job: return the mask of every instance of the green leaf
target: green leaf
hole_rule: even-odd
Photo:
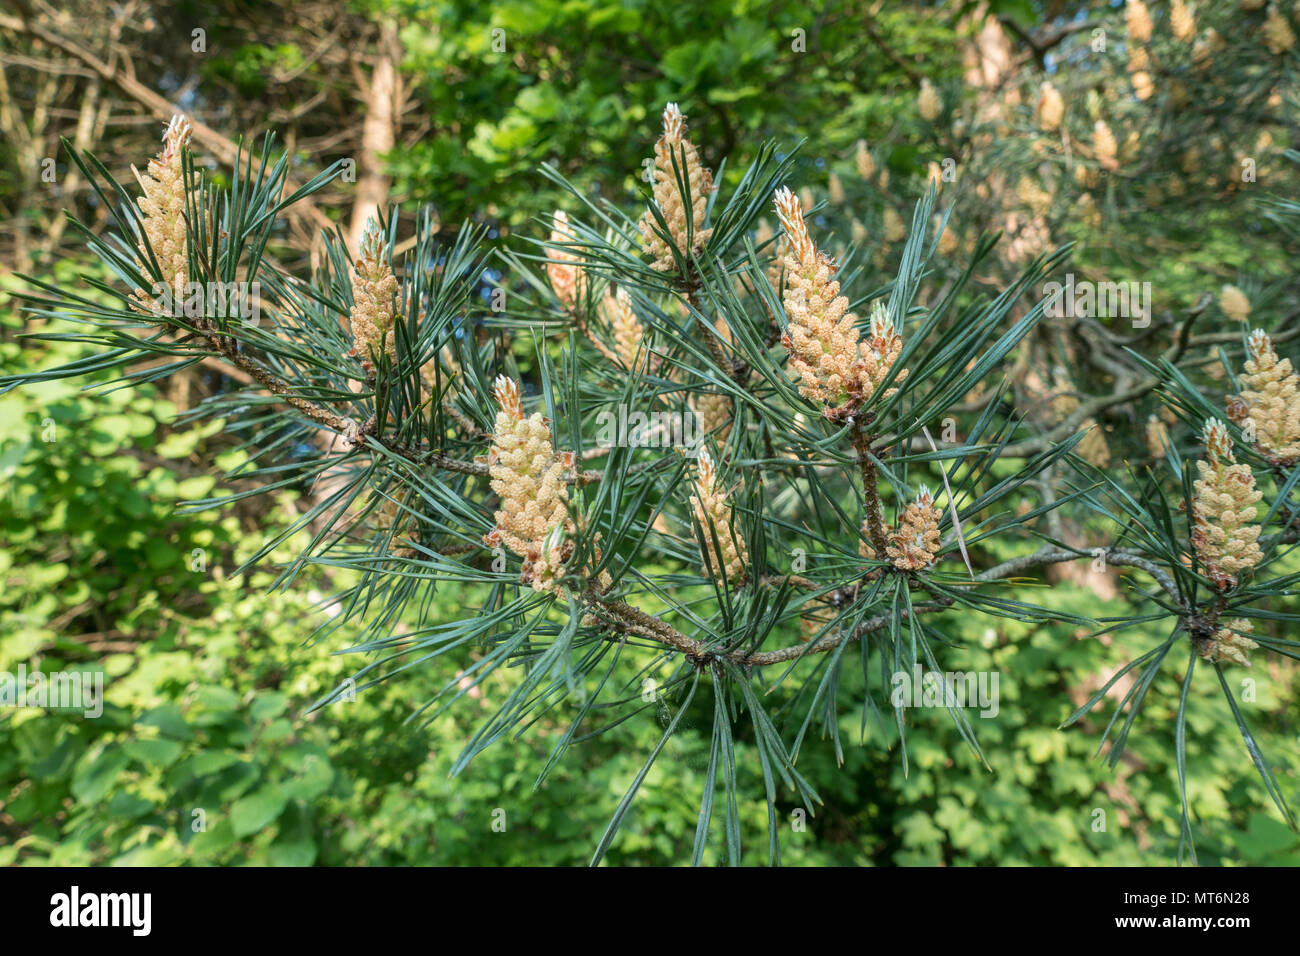
[[[236,837],[241,839],[264,829],[272,824],[283,812],[288,803],[289,796],[277,787],[267,787],[239,799],[232,806],[230,812],[230,823]]]
[[[71,790],[74,797],[82,804],[96,804],[113,786],[121,773],[130,762],[130,758],[126,752],[116,745],[110,744],[83,760],[72,781]]]
[[[176,761],[182,752],[182,745],[174,740],[159,737],[150,739],[134,739],[123,743],[123,749],[130,758],[148,766],[167,767]]]

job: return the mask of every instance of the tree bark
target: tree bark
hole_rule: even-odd
[[[361,89],[365,110],[360,154],[357,158],[357,187],[349,229],[349,246],[355,255],[358,250],[368,220],[387,206],[391,182],[384,172],[383,155],[395,148],[401,98],[399,69],[402,50],[396,22],[389,20],[382,25],[378,48],[378,58],[369,82]]]

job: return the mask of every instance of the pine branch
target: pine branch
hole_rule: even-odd
[[[622,600],[611,600],[590,590],[585,597],[589,606],[606,612],[621,623],[624,629],[641,635],[682,653],[696,666],[702,667],[716,661],[724,661],[744,670],[797,660],[806,656],[830,652],[846,642],[853,642],[869,634],[889,627],[896,617],[893,613],[880,614],[863,621],[850,633],[838,632],[825,635],[814,643],[801,643],[770,651],[720,652]],[[1094,552],[1046,547],[1035,552],[1005,561],[977,575],[973,583],[995,583],[1013,578],[1029,570],[1084,558],[1095,559]],[[1104,552],[1104,559],[1109,565],[1134,567],[1147,572],[1180,606],[1183,599],[1169,574],[1150,560],[1130,551],[1111,548]],[[954,605],[955,599],[941,596],[932,601],[914,605],[918,613],[947,610]],[[763,579],[764,584],[777,587],[785,580],[805,589],[817,589],[817,585],[807,579],[794,576],[786,578],[773,576]],[[903,610],[900,614],[904,620],[910,615]]]
[[[797,660],[805,655],[825,653],[835,649],[846,641],[855,641],[870,633],[888,628],[895,617],[892,613],[878,615],[863,622],[849,634],[841,632],[825,635],[813,645],[799,644],[771,651],[746,654],[728,658],[738,666],[757,667]],[[992,583],[1015,576],[1031,569],[1094,556],[1090,553],[1051,548],[1044,548],[1036,552],[1006,561],[976,576],[976,583]],[[1173,581],[1163,569],[1139,555],[1124,551],[1109,550],[1104,557],[1108,564],[1136,567],[1147,572],[1176,600],[1181,602],[1181,598]],[[950,598],[945,597],[914,606],[919,613],[947,609],[955,602]],[[905,610],[899,613],[905,620],[909,615]]]

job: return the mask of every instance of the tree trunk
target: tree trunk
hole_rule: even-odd
[[[356,255],[368,219],[387,206],[391,182],[384,173],[382,155],[394,149],[399,120],[400,88],[399,66],[402,53],[397,24],[391,20],[383,24],[378,45],[378,58],[368,86],[361,90],[366,110],[357,173],[357,188],[349,229],[349,246]]]

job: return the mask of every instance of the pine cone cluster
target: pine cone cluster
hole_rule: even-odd
[[[706,551],[702,573],[722,583],[724,570],[728,586],[735,588],[746,581],[749,556],[746,544],[738,528],[733,527],[732,509],[727,502],[727,493],[717,486],[717,471],[714,463],[707,451],[700,451],[697,465],[696,494],[690,498],[695,517],[703,533]]]
[[[173,304],[184,301],[186,284],[188,280],[188,255],[185,188],[182,155],[192,133],[191,124],[185,116],[178,114],[172,117],[163,135],[163,147],[156,157],[149,161],[144,175],[136,174],[144,194],[139,200],[143,230],[161,273],[161,280],[169,288]],[[135,289],[134,298],[141,310],[160,316],[168,314],[156,297],[143,289]],[[138,247],[141,258],[136,260],[137,267],[146,275],[148,254],[145,243],[141,242]]]
[[[1205,425],[1204,439],[1208,460],[1197,460],[1198,479],[1194,483],[1192,544],[1208,575],[1222,591],[1235,586],[1237,573],[1257,565],[1263,557],[1258,542],[1261,527],[1253,522],[1257,513],[1256,503],[1263,497],[1248,466],[1236,463],[1226,425],[1212,418]]]
[[[879,304],[872,311],[869,339],[863,340],[857,328],[857,316],[848,311],[848,297],[840,295],[840,284],[833,279],[837,268],[831,259],[817,250],[807,230],[799,200],[788,188],[777,189],[775,204],[790,250],[784,261],[786,279],[783,299],[788,323],[782,342],[790,354],[791,364],[799,378],[799,391],[809,400],[826,404],[828,413],[848,402],[861,403],[870,399],[888,375],[902,349],[902,339]],[[900,382],[907,372],[903,369],[897,378]]]
[[[667,226],[667,231],[674,247],[686,257],[698,253],[712,232],[702,228],[709,196],[715,188],[709,171],[703,167],[696,148],[685,136],[685,118],[675,103],[668,103],[663,113],[663,134],[657,142],[655,150],[653,194],[655,203]],[[656,230],[658,224],[653,214],[647,210],[640,223],[643,249],[653,260],[650,266],[658,271],[671,271],[676,265],[673,249]],[[679,177],[688,184],[690,205],[688,209],[679,185]]]
[[[1235,420],[1252,424],[1257,448],[1273,461],[1288,466],[1300,458],[1300,383],[1289,359],[1279,359],[1268,334],[1258,328],[1248,335],[1245,373],[1241,377],[1243,390],[1230,405],[1229,416]]]
[[[607,293],[602,300],[602,312],[612,331],[615,345],[615,351],[626,368],[633,369],[638,365],[638,356],[645,338],[645,329],[633,310],[630,297],[625,290],[619,289],[613,296]],[[648,355],[639,363],[643,366],[648,365]]]
[[[549,248],[546,268],[552,287],[562,305],[571,312],[576,307],[585,290],[585,274],[581,265],[581,258],[577,253],[566,249]],[[550,241],[555,244],[574,243],[574,237],[570,229],[567,214],[562,210],[556,210],[554,214]]]
[[[564,477],[567,464],[555,456],[550,426],[540,412],[524,417],[518,383],[502,375],[494,382],[494,393],[499,406],[488,463],[491,487],[501,501],[494,515],[496,526],[484,539],[490,545],[504,544],[511,552],[525,558],[524,580],[540,592],[554,589],[554,580],[568,555],[564,553],[563,534],[574,532]]]
[[[353,306],[350,312],[350,322],[353,340],[352,354],[361,358],[363,365],[368,371],[381,353],[386,353],[391,357],[395,355],[393,328],[395,317],[395,300],[398,290],[398,282],[388,262],[385,238],[374,220],[370,220],[363,235],[359,256],[354,265],[353,290]]]
[[[933,565],[940,548],[939,522],[941,514],[934,504],[933,497],[929,489],[922,487],[914,501],[908,504],[900,520],[898,528],[890,535],[886,553],[896,568],[906,571],[918,571],[927,569]]]
[[[1229,621],[1225,627],[1219,628],[1209,640],[1202,643],[1201,656],[1207,660],[1234,663],[1250,667],[1248,652],[1258,647],[1258,643],[1242,634],[1253,632],[1254,625],[1250,620],[1238,618]]]

